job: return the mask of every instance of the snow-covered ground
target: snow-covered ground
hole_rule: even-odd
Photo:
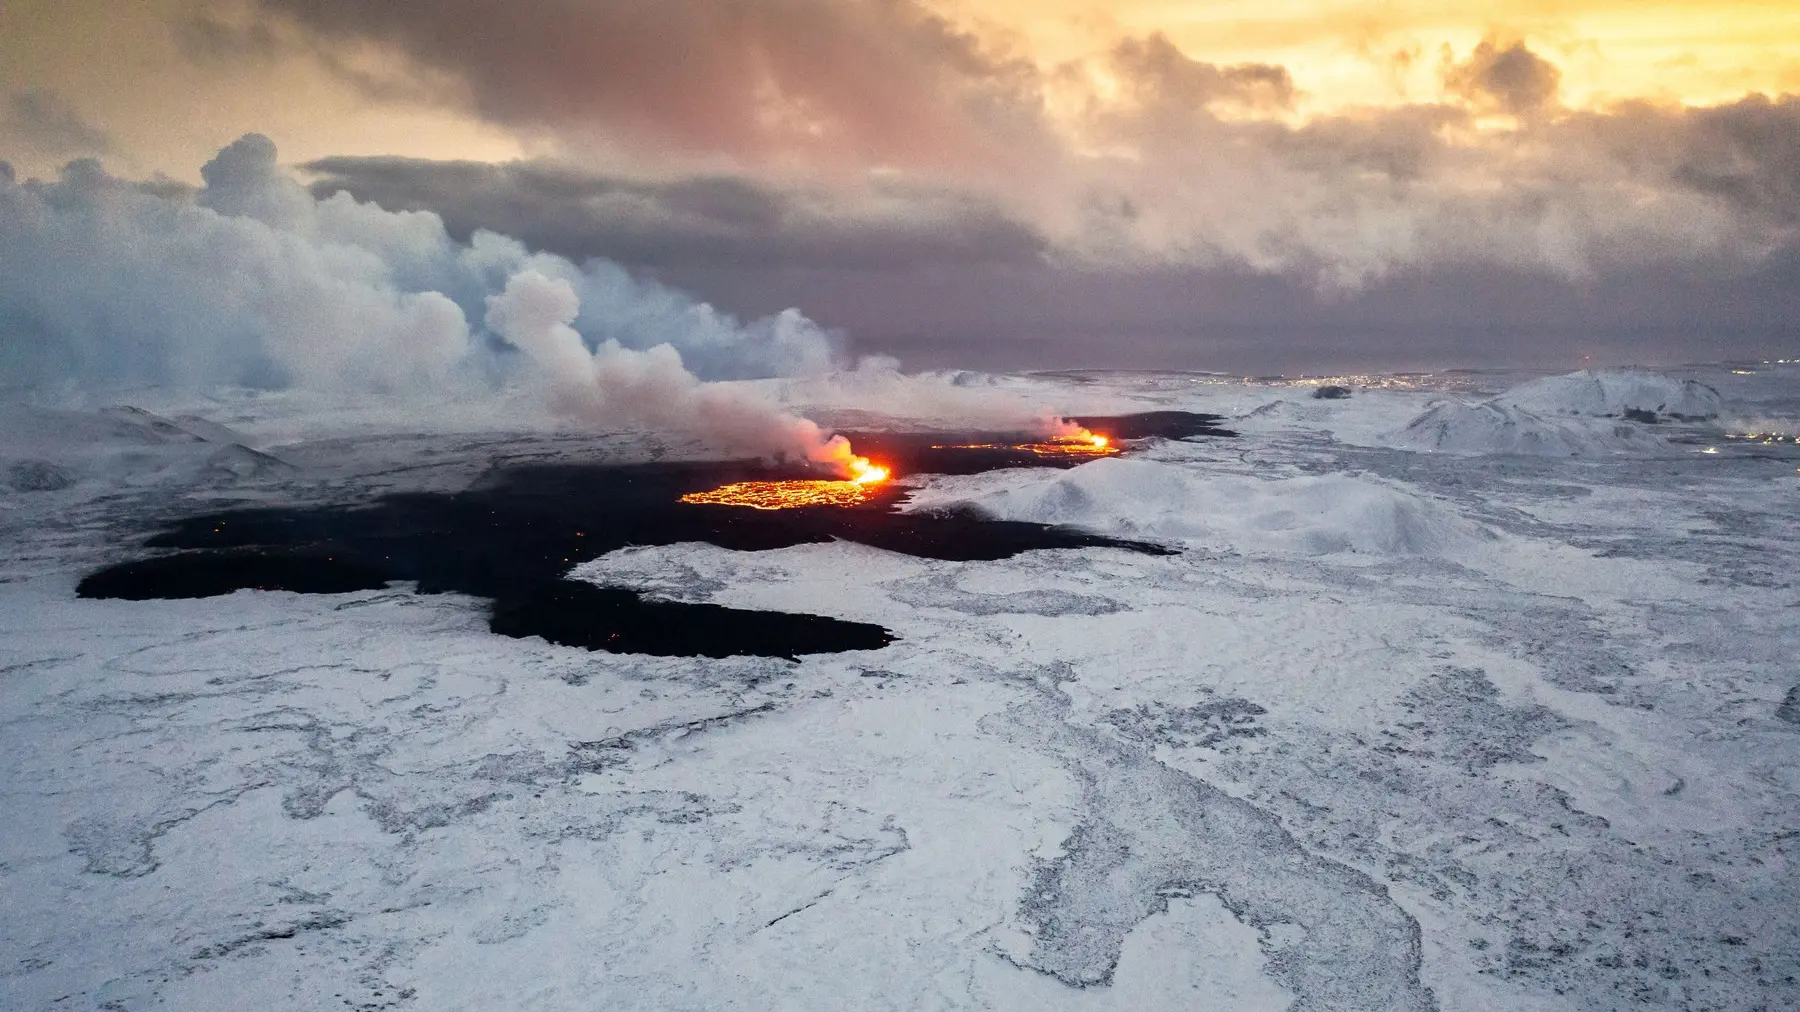
[[[912,509],[967,502],[1001,518],[1065,523],[1182,548],[1166,558],[1106,549],[1031,552],[1002,562],[933,562],[842,542],[747,554],[696,543],[615,551],[574,575],[665,597],[879,622],[901,638],[882,651],[728,661],[598,654],[491,635],[482,601],[391,589],[336,597],[250,592],[199,601],[79,601],[73,585],[95,566],[135,556],[156,522],[227,504],[352,499],[398,490],[458,488],[498,463],[689,456],[701,450],[648,437],[508,433],[491,424],[401,432],[392,418],[332,419],[271,398],[128,410],[7,408],[0,416],[0,1001],[5,1009],[1548,1009],[1800,1007],[1800,550],[1800,448],[1729,435],[1800,427],[1800,364],[1551,380],[1487,374],[1350,378],[1348,399],[1313,398],[1318,382],[1244,381],[1200,374],[1100,373],[944,380],[942,398],[898,391],[923,422],[949,424],[985,395],[1052,400],[1068,412],[1179,409],[1225,413],[1240,439],[1149,443],[1079,468],[913,478]],[[789,384],[783,397],[843,414],[881,391]]]

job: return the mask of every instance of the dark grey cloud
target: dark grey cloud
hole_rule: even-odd
[[[301,167],[317,177],[311,189],[320,198],[341,190],[393,210],[430,210],[440,215],[453,234],[466,235],[479,227],[514,236],[535,247],[577,258],[599,256],[638,266],[665,267],[686,265],[900,267],[929,263],[1030,263],[1044,256],[1047,241],[1032,227],[1008,215],[995,201],[967,192],[898,183],[874,183],[855,188],[783,187],[744,176],[701,176],[658,181],[589,173],[556,164],[525,162],[502,165],[389,158],[326,158]]]
[[[1121,39],[1110,54],[1112,67],[1139,103],[1191,110],[1222,102],[1253,108],[1286,108],[1292,106],[1296,87],[1286,67],[1264,64],[1221,66],[1189,58],[1160,32],[1145,37]]]
[[[1463,125],[1469,120],[1466,111],[1451,106],[1435,104],[1411,104],[1383,110],[1379,115],[1359,117],[1326,117],[1309,121],[1297,128],[1276,127],[1265,131],[1268,144],[1294,165],[1314,173],[1343,175],[1369,173],[1391,182],[1402,183],[1425,180],[1446,161],[1445,128]]]
[[[113,146],[110,135],[103,129],[85,120],[80,113],[53,91],[34,89],[12,95],[6,106],[5,132],[16,141],[41,154],[59,158],[77,155],[95,155],[110,152]]]
[[[1764,215],[1790,226],[1800,225],[1800,97],[1784,96],[1777,100],[1755,94],[1736,103],[1691,111],[1682,118],[1686,129],[1682,132],[1671,178],[1700,191],[1720,195],[1748,213]]]
[[[171,25],[172,38],[182,53],[192,60],[219,62],[246,60],[270,61],[293,52],[293,42],[282,37],[268,21],[235,22],[221,17],[214,11],[199,10]]]
[[[1621,272],[1578,284],[1549,272],[1491,267],[1421,271],[1376,281],[1355,292],[1323,294],[1300,279],[1234,270],[1199,270],[1178,266],[1118,273],[1057,266],[855,271],[788,269],[754,272],[698,267],[669,273],[667,279],[744,315],[785,304],[805,305],[812,319],[850,334],[852,354],[890,353],[912,367],[1021,369],[1079,367],[1173,368],[1257,374],[1306,371],[1404,370],[1526,365],[1553,368],[1612,363],[1672,364],[1792,355],[1800,346],[1800,257],[1785,252],[1742,272],[1676,265]]]
[[[776,159],[794,152],[857,165],[1028,165],[1020,147],[1039,126],[1031,67],[990,56],[976,40],[913,0],[553,0],[525,4],[488,0],[438,0],[432,3],[383,0],[259,0],[264,11],[323,40],[373,42],[405,55],[421,68],[456,78],[467,89],[464,97],[479,114],[505,124],[635,141],[687,152],[724,153],[750,160]]]
[[[1553,64],[1529,50],[1523,41],[1516,41],[1504,46],[1490,38],[1481,41],[1465,62],[1447,64],[1444,71],[1444,83],[1452,91],[1478,103],[1493,105],[1506,112],[1523,115],[1538,111],[1555,101],[1561,78],[1560,70]]]

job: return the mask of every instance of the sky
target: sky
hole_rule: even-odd
[[[577,263],[599,257],[749,319],[796,307],[852,352],[890,354],[913,366],[986,368],[1140,367],[1269,372],[1713,360],[1800,352],[1800,2],[1245,1],[1093,3],[1076,0],[552,0],[525,5],[488,0],[0,0],[0,154],[17,180],[55,180],[77,158],[178,201],[202,190],[201,166],[246,133],[270,137],[282,166],[322,201],[341,191],[392,211],[433,211],[459,242],[484,228]]]

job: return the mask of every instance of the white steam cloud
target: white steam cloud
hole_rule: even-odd
[[[615,264],[597,259],[578,265],[486,231],[458,244],[434,213],[388,211],[342,194],[318,201],[278,168],[273,142],[251,134],[227,147],[202,169],[202,189],[110,177],[94,160],[73,161],[54,182],[18,181],[0,172],[0,386],[29,390],[99,391],[145,385],[194,389],[226,385],[390,396],[476,394],[522,383],[544,384],[556,408],[588,423],[632,423],[691,433],[725,450],[844,463],[847,446],[749,391],[713,380],[814,374],[833,368],[832,338],[794,310],[746,324],[673,290],[634,279]]]
[[[828,435],[813,422],[785,412],[751,391],[723,384],[702,382],[684,366],[680,352],[667,342],[642,350],[629,349],[610,339],[591,352],[571,324],[579,317],[580,301],[571,282],[530,269],[514,274],[501,294],[488,297],[487,327],[529,355],[550,384],[558,411],[597,424],[633,423],[702,434],[717,448],[737,452],[789,454],[842,469],[852,460],[848,441]]]

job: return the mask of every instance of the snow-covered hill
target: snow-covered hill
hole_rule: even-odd
[[[1717,389],[1695,380],[1674,377],[1644,369],[1589,370],[1539,379],[1518,385],[1496,398],[1496,403],[1546,416],[1625,417],[1635,414],[1653,420],[1701,421],[1719,417],[1724,403]]]
[[[1703,422],[1718,418],[1725,405],[1718,391],[1702,383],[1642,370],[1591,370],[1524,382],[1489,400],[1472,404],[1462,400],[1441,400],[1384,439],[1397,448],[1435,452],[1596,458],[1614,455],[1666,452],[1669,446],[1653,427],[1662,422]]]

